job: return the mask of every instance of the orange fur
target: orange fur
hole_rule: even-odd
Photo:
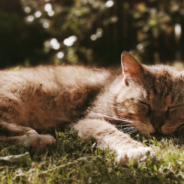
[[[52,127],[58,127],[65,123],[69,124],[73,121],[72,127],[77,130],[80,137],[85,138],[92,136],[97,140],[98,146],[102,149],[108,148],[117,152],[117,161],[124,165],[130,162],[132,157],[137,165],[139,159],[149,150],[151,158],[155,156],[154,152],[150,147],[145,147],[141,144],[130,138],[130,136],[117,129],[115,125],[123,124],[128,131],[137,131],[143,134],[150,134],[154,133],[171,134],[176,131],[183,132],[182,126],[184,121],[183,108],[184,110],[184,82],[183,73],[168,67],[160,66],[148,66],[139,64],[134,57],[125,51],[122,55],[122,72],[103,69],[92,69],[81,66],[41,66],[33,68],[23,68],[17,71],[4,70],[0,72],[0,142],[22,143],[25,147],[32,147],[39,150],[55,143],[54,137],[47,135],[41,135],[37,134],[36,130]]]

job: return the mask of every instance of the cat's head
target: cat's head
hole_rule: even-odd
[[[173,68],[161,65],[153,66],[149,66],[141,64],[130,54],[124,51],[121,57],[123,77],[123,81],[120,88],[115,100],[116,111],[116,115],[119,117],[125,118],[130,120],[134,120],[134,122],[129,124],[137,129],[140,133],[145,134],[152,134],[156,133],[167,134],[172,134],[177,131],[184,133],[182,127],[184,124],[184,76],[183,72],[177,71]]]

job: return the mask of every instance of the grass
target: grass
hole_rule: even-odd
[[[154,149],[157,155],[157,159],[150,160],[146,163],[142,162],[135,168],[130,164],[125,167],[121,166],[114,162],[115,154],[109,150],[103,151],[97,148],[94,140],[92,139],[85,141],[77,137],[77,133],[71,130],[64,130],[63,132],[55,131],[53,133],[57,140],[57,144],[40,152],[37,152],[33,150],[28,150],[22,146],[18,145],[17,146],[7,145],[0,145],[0,158],[9,155],[16,155],[23,154],[28,151],[29,151],[31,158],[31,164],[8,164],[0,161],[0,183],[33,183],[37,184],[41,183],[45,184],[49,183],[68,184],[79,184],[83,183],[88,184],[121,184],[125,183],[130,184],[144,184],[151,183],[156,184],[173,183],[171,184],[180,183],[184,183],[184,146],[182,146],[184,142],[184,138],[164,138],[159,141],[151,138],[138,138],[142,142],[148,145]]]

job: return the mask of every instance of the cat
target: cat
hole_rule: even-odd
[[[52,127],[59,127],[64,123],[70,125],[73,129],[77,130],[80,137],[85,139],[91,136],[96,139],[98,148],[114,150],[117,155],[116,159],[118,163],[125,165],[133,160],[135,165],[149,151],[149,158],[154,158],[156,155],[152,148],[143,146],[143,144],[134,140],[127,134],[117,129],[115,125],[125,126],[129,130],[138,132],[145,135],[157,133],[164,134],[172,134],[177,131],[182,134],[182,127],[184,124],[184,74],[170,67],[160,65],[154,66],[149,66],[141,64],[128,52],[123,52],[121,56],[122,71],[114,71],[106,69],[92,69],[81,66],[40,66],[33,68],[22,68],[16,71],[6,70],[0,71],[0,142],[6,142],[14,144],[20,143],[26,147],[30,147],[39,150],[43,149],[55,143],[55,139],[50,135],[40,135],[35,131]]]

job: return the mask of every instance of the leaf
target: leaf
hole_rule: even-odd
[[[150,154],[150,151],[147,151],[146,154],[147,158]]]
[[[17,155],[12,155],[4,157],[0,157],[0,163],[9,164],[24,164],[22,165],[30,166],[31,164],[31,158],[29,153],[27,151],[25,154]]]
[[[131,157],[131,164],[133,167],[134,163],[134,159],[135,158]]]
[[[81,161],[85,161],[89,159],[86,157],[81,157],[76,160]]]
[[[142,169],[146,168],[146,162],[141,162],[138,164],[138,168],[141,170],[144,170]]]
[[[157,173],[157,167],[158,166],[154,165],[154,169]]]

